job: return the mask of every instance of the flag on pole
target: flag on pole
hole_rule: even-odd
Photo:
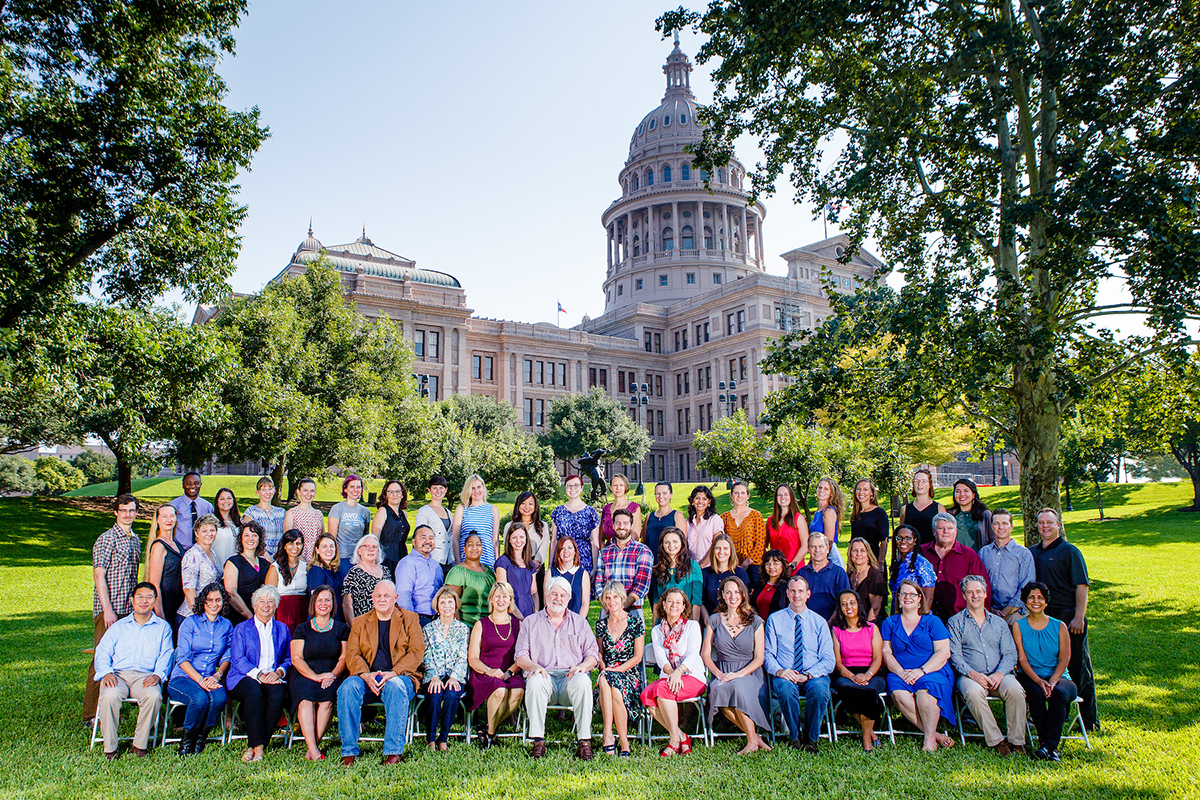
[[[557,307],[557,313],[567,313],[566,310],[562,307],[561,302],[558,302]]]

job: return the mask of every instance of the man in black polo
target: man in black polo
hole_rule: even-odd
[[[1053,508],[1044,508],[1037,514],[1037,527],[1041,542],[1030,548],[1033,555],[1037,580],[1046,583],[1050,591],[1046,613],[1064,622],[1068,627],[1071,643],[1071,656],[1068,668],[1071,677],[1078,687],[1083,721],[1089,730],[1099,730],[1098,713],[1095,686],[1088,643],[1086,614],[1088,601],[1089,581],[1085,562],[1079,549],[1062,538],[1063,528],[1058,514]]]

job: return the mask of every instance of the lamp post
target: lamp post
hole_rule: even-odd
[[[429,380],[429,376],[426,374],[416,375],[418,374],[412,374],[414,381],[418,384],[419,396],[422,399],[429,399],[429,394],[428,386]]]
[[[630,387],[631,392],[629,401],[633,411],[633,417],[635,424],[641,424],[638,411],[640,407],[644,411],[643,417],[649,415],[648,400],[650,393],[649,383],[632,383]],[[638,468],[638,474],[639,482],[636,493],[643,496],[643,504],[645,490],[642,472],[642,465],[639,461]]]
[[[721,381],[717,384],[719,392],[718,399],[725,407],[727,417],[732,416],[733,410],[736,406],[738,397],[736,393],[737,387],[737,382],[731,379],[729,382]]]

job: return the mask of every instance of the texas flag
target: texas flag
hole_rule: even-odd
[[[562,306],[560,301],[557,304],[557,313],[568,313]]]

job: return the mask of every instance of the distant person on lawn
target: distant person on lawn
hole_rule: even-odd
[[[215,513],[213,504],[200,496],[202,481],[200,474],[193,471],[185,474],[182,480],[183,494],[169,502],[177,511],[176,541],[185,548],[189,548],[194,544],[193,529],[196,521],[206,515]]]

